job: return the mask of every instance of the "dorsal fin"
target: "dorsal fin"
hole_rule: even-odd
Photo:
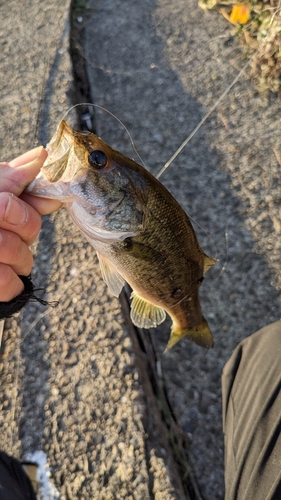
[[[205,274],[212,266],[218,262],[218,260],[210,257],[205,254],[204,255],[204,267],[203,274]]]
[[[139,328],[148,328],[155,327],[164,321],[166,316],[166,313],[164,309],[160,307],[153,304],[139,296],[134,290],[131,295],[132,300],[131,307],[131,312],[130,314],[132,322]]]

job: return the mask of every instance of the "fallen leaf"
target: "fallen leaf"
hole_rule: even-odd
[[[246,24],[248,21],[250,17],[250,9],[248,5],[244,4],[237,4],[235,5],[234,5],[229,18],[230,22],[234,24],[240,23],[241,24]]]

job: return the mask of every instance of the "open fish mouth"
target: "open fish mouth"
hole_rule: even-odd
[[[72,133],[70,133],[70,129],[63,120],[59,125],[56,132],[47,146],[46,149],[48,153],[48,156],[41,170],[49,181],[53,183],[58,181],[62,176],[66,168],[67,163],[70,152],[74,142],[74,138]]]
[[[30,184],[26,189],[26,192],[35,195],[52,199],[58,199],[63,202],[69,201],[72,197],[69,192],[69,186],[75,174],[77,174],[77,164],[73,161],[69,161],[69,159],[73,150],[74,142],[74,137],[70,129],[65,122],[60,122],[60,123],[56,132],[46,147],[48,154],[48,156],[39,174]]]

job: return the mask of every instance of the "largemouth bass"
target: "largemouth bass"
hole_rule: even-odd
[[[113,295],[118,296],[126,280],[132,288],[131,318],[133,323],[140,328],[155,327],[164,321],[167,312],[173,321],[167,350],[176,344],[184,336],[201,346],[213,347],[213,338],[207,323],[202,315],[199,298],[199,288],[203,280],[203,274],[217,261],[205,255],[199,244],[189,218],[178,203],[168,191],[151,173],[131,159],[110,147],[93,133],[76,131],[62,121],[56,133],[47,147],[49,155],[39,175],[27,188],[27,192],[36,196],[61,200],[65,206],[73,220],[97,252],[103,278]]]

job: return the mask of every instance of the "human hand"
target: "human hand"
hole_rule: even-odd
[[[40,146],[24,154],[8,163],[0,163],[0,302],[9,302],[23,291],[24,285],[18,275],[29,276],[33,263],[33,257],[29,247],[35,240],[41,228],[41,215],[51,213],[59,209],[62,204],[57,201],[35,197],[23,192],[26,187],[38,174],[47,156],[47,152]]]

